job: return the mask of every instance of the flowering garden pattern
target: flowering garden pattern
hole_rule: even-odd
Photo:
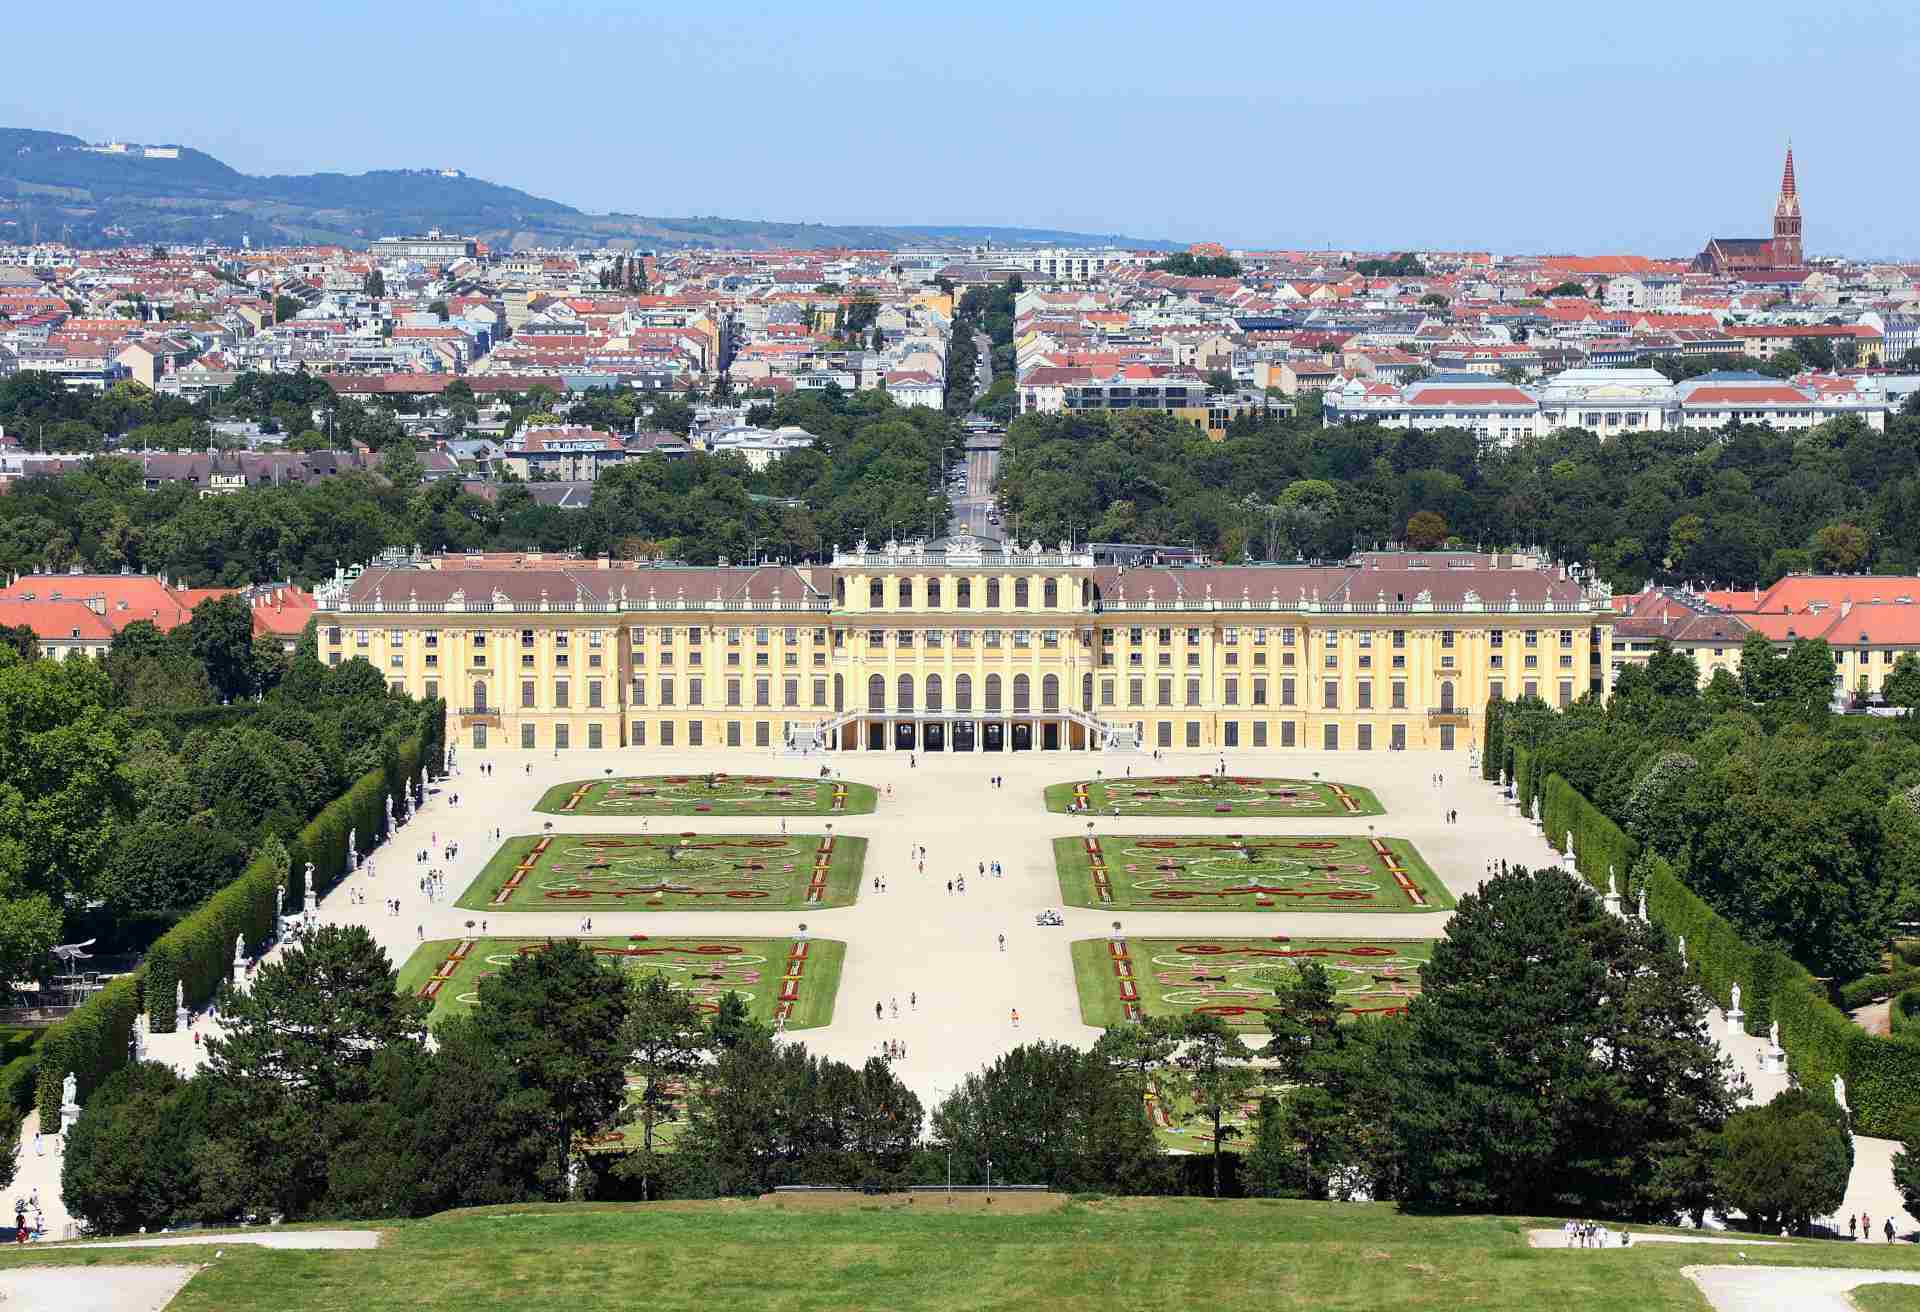
[[[1048,786],[1045,792],[1047,808],[1055,812],[1089,812],[1095,815],[1147,816],[1312,818],[1323,816],[1360,816],[1384,814],[1384,809],[1370,790],[1333,782],[1224,775],[1191,775],[1104,779]]]
[[[1238,1028],[1262,1031],[1282,965],[1317,961],[1331,973],[1336,994],[1348,1014],[1399,1015],[1420,991],[1419,972],[1431,955],[1431,942],[1402,940],[1305,940],[1278,935],[1267,938],[1105,938],[1073,942],[1072,951],[1083,1022],[1100,1028],[1151,1015],[1211,1014]]]
[[[1054,839],[1055,864],[1064,900],[1068,905],[1136,910],[1251,911],[1438,911],[1452,908],[1453,900],[1411,843],[1403,839],[1366,836],[1084,836]]]
[[[464,908],[490,911],[635,910],[645,911],[822,909],[850,905],[857,898],[867,840],[839,835],[705,835],[688,832],[646,834],[546,834],[509,837],[456,904]]]
[[[582,780],[558,785],[548,791],[536,805],[537,811],[571,815],[646,816],[769,816],[865,814],[875,810],[876,791],[870,786],[828,779],[810,779],[717,773]]]
[[[663,974],[676,989],[689,993],[705,1013],[715,1014],[725,993],[738,993],[754,1018],[792,1030],[830,1024],[846,945],[835,941],[806,938],[743,938],[731,936],[634,936],[583,938],[585,946],[636,974]],[[474,937],[421,944],[400,972],[400,987],[433,1001],[435,1016],[475,1005],[481,979],[507,965],[517,955],[545,951],[555,940],[543,938]]]

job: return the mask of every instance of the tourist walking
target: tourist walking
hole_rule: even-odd
[[[998,935],[998,940],[999,952],[1005,953],[1005,944],[1006,940],[1003,932]]]
[[[1020,1017],[1017,1008],[1012,1008],[1010,1011],[1011,1028],[1018,1029],[1020,1025]]]

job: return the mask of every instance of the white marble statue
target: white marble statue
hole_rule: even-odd
[[[1836,1102],[1843,1112],[1850,1110],[1847,1100],[1846,1083],[1843,1076],[1836,1073],[1834,1077],[1834,1094]]]
[[[1781,1051],[1778,1022],[1775,1020],[1770,1024],[1769,1037],[1770,1050],[1776,1052]]]
[[[236,934],[234,962],[236,966],[243,965],[246,960],[245,942],[244,934]]]
[[[70,1071],[63,1080],[62,1093],[62,1107],[77,1107],[77,1077]]]
[[[1736,982],[1731,985],[1731,1003],[1730,1014],[1739,1014],[1741,1010],[1741,1003],[1742,993],[1741,986]]]
[[[310,862],[306,864],[304,875],[304,903],[307,910],[311,911],[315,904],[315,894],[313,878],[314,872],[314,864]]]
[[[1648,912],[1646,888],[1643,886],[1639,893],[1638,904],[1638,910],[1639,918],[1644,921],[1648,919]]]

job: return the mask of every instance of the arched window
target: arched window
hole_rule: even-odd
[[[1440,695],[1442,711],[1450,711],[1454,709],[1454,684],[1450,681],[1446,681],[1441,684]]]
[[[844,677],[840,674],[835,674],[833,680],[833,708],[836,713],[842,712],[844,708]]]
[[[990,577],[987,581],[986,590],[986,608],[991,609],[998,609],[1001,604],[1001,590],[1000,579]]]
[[[956,676],[955,689],[955,709],[959,711],[968,712],[972,711],[972,688],[971,679],[968,674],[962,673]]]
[[[897,588],[898,606],[902,609],[910,609],[913,604],[913,587],[911,579],[904,577],[898,580]]]
[[[904,674],[898,675],[897,686],[896,709],[903,711],[910,711],[914,709],[914,691],[912,675]]]
[[[1012,709],[1016,712],[1024,712],[1030,710],[1030,677],[1025,674],[1019,674],[1014,677],[1013,686],[1013,702]]]
[[[985,692],[985,710],[989,712],[997,712],[1002,709],[1001,698],[1002,683],[1001,678],[997,673],[991,673],[986,677]]]
[[[937,674],[930,674],[926,677],[925,690],[925,706],[928,711],[937,712],[943,710],[942,697],[943,690],[941,676]]]
[[[880,578],[870,580],[869,595],[869,607],[876,610],[884,608],[884,583]]]
[[[1059,608],[1058,581],[1049,577],[1043,584],[1043,606],[1050,609]]]
[[[472,708],[477,711],[485,711],[487,707],[487,692],[485,683],[476,681],[473,686],[473,693]]]
[[[844,608],[846,604],[847,594],[846,582],[845,577],[835,579],[835,605]]]
[[[957,581],[957,608],[962,609],[971,609],[971,579],[963,578]]]
[[[1029,581],[1024,578],[1015,579],[1014,588],[1014,605],[1016,609],[1025,609],[1029,607],[1030,599]]]
[[[1092,673],[1085,673],[1082,679],[1082,693],[1080,709],[1091,712],[1094,704],[1094,682]]]
[[[1057,713],[1060,709],[1060,685],[1058,677],[1053,674],[1048,674],[1043,677],[1042,686],[1042,710],[1049,713]]]
[[[926,584],[926,604],[928,608],[939,608],[941,604],[942,586],[940,579],[931,577]]]
[[[885,677],[875,673],[868,681],[868,702],[870,711],[880,711],[885,709]]]

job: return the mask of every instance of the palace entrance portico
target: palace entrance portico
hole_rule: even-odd
[[[1102,749],[1105,725],[1073,712],[1000,716],[895,712],[884,714],[848,714],[830,722],[820,744],[830,750],[935,752],[1094,751]]]

